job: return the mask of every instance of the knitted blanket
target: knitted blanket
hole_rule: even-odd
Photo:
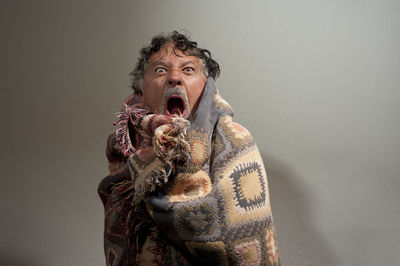
[[[279,256],[271,212],[267,179],[262,159],[251,135],[244,127],[232,121],[233,111],[227,102],[221,98],[213,79],[208,78],[199,106],[192,123],[178,116],[170,116],[150,113],[148,109],[140,104],[136,96],[132,95],[125,100],[122,112],[118,114],[117,131],[108,137],[106,153],[109,163],[110,174],[101,181],[98,191],[105,208],[105,223],[104,244],[107,265],[280,265]]]

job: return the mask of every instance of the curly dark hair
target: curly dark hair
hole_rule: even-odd
[[[138,61],[134,70],[130,73],[131,79],[131,86],[135,93],[142,94],[142,83],[144,76],[145,66],[147,62],[151,55],[160,50],[160,48],[169,43],[173,43],[175,47],[175,55],[177,50],[181,50],[185,55],[195,56],[201,59],[203,63],[205,74],[214,78],[215,79],[219,76],[220,72],[220,68],[218,63],[211,57],[211,52],[206,49],[198,48],[196,42],[190,40],[190,37],[186,34],[180,33],[177,31],[173,31],[166,35],[162,34],[157,35],[152,38],[150,45],[143,47],[140,51],[140,55]]]

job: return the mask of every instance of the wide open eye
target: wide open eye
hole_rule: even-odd
[[[166,72],[166,69],[162,67],[157,67],[155,70],[156,73],[162,73]]]
[[[192,67],[185,67],[183,70],[186,72],[193,72],[196,70]]]

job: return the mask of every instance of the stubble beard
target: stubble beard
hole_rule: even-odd
[[[187,95],[183,88],[179,87],[173,87],[165,90],[162,101],[163,103],[162,108],[162,112],[165,114],[172,115],[176,114],[178,115],[182,115],[185,119],[189,119],[191,115],[191,107],[190,107]],[[175,111],[173,110],[175,109],[171,109],[171,105],[173,104],[176,103],[179,107],[180,108],[176,107],[175,112],[176,113],[170,113]],[[176,109],[179,109],[179,112],[176,112]],[[182,109],[181,107],[182,104]]]

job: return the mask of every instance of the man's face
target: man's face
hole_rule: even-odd
[[[185,55],[181,50],[174,50],[174,45],[170,43],[165,45],[158,51],[151,55],[145,67],[142,102],[155,113],[172,114],[181,114],[187,119],[192,120],[193,116],[197,109],[206,81],[206,76],[203,70],[203,63],[198,57]]]

